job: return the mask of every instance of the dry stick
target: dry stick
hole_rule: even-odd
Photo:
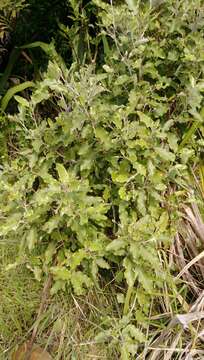
[[[52,280],[52,275],[50,274],[49,273],[48,277],[45,282],[44,285],[42,293],[41,301],[38,312],[36,320],[32,333],[31,339],[29,342],[26,357],[25,355],[25,360],[30,360],[32,349],[37,333],[39,320],[43,312],[46,303],[47,297],[48,299],[49,291],[51,286]]]

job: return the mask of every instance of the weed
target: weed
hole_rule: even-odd
[[[196,0],[201,15],[196,12],[194,1],[146,1],[108,2],[94,0],[83,6],[83,2],[71,1],[72,27],[59,26],[65,34],[72,51],[71,63],[67,66],[52,42],[48,45],[39,40],[21,48],[32,50],[40,46],[49,58],[47,69],[33,85],[30,91],[14,97],[19,110],[13,115],[2,115],[2,127],[4,142],[0,179],[1,194],[0,235],[5,244],[19,243],[19,255],[11,266],[17,270],[26,265],[40,283],[49,276],[53,279],[49,301],[39,319],[35,317],[33,325],[38,343],[47,347],[58,358],[96,357],[129,359],[133,358],[158,359],[184,359],[192,354],[200,356],[199,342],[202,338],[202,324],[203,224],[198,195],[189,197],[193,188],[191,170],[198,176],[199,188],[203,191],[202,151],[203,143],[203,62],[204,30],[203,4]],[[15,88],[9,89],[2,101],[2,110],[9,110],[8,102],[18,89],[22,90],[27,82]],[[104,283],[106,278],[111,284],[106,294]],[[91,31],[95,27],[95,39]],[[68,295],[69,305],[65,300]]]

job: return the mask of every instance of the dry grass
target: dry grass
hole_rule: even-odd
[[[162,331],[158,331],[158,335],[154,337],[152,342],[148,343],[145,350],[146,355],[142,354],[141,359],[156,360],[169,360],[173,359],[182,360],[189,360],[204,359],[204,278],[204,224],[200,208],[196,202],[190,203],[190,205],[183,207],[183,216],[168,258],[168,268],[176,269],[175,281],[172,287],[175,297],[174,301],[169,297],[170,291],[166,290],[166,297],[163,304],[164,317],[169,315],[169,321]],[[177,301],[178,310],[172,305]],[[200,204],[204,205],[204,198],[201,198]]]
[[[103,329],[103,324],[108,317],[118,317],[116,302],[116,296],[112,296],[109,289],[107,291],[92,290],[83,297],[76,297],[68,293],[57,295],[53,297],[48,296],[44,305],[43,311],[39,313],[42,301],[42,286],[37,283],[33,277],[32,273],[24,268],[19,268],[10,272],[5,272],[4,270],[7,263],[12,261],[15,251],[11,253],[7,246],[1,247],[0,276],[0,295],[1,299],[0,306],[0,360],[11,360],[11,355],[18,346],[31,339],[34,331],[36,333],[35,342],[50,353],[55,360],[117,359],[119,356],[117,350],[95,341],[95,335]]]

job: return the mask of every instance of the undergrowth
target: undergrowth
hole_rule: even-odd
[[[36,318],[41,300],[42,288],[41,284],[37,282],[31,274],[29,268],[21,267],[16,271],[5,272],[5,267],[14,260],[18,249],[14,243],[12,247],[5,245],[1,247],[0,272],[0,295],[1,299],[0,310],[0,360],[10,360],[15,349],[30,337],[34,327],[38,321],[38,333],[36,342],[51,353],[54,359],[106,359],[117,358],[119,354],[116,348],[109,346],[104,347],[103,343],[95,341],[95,335],[111,318],[114,323],[121,314],[112,288],[108,285],[101,291],[90,290],[84,299],[76,296],[77,295],[67,293],[63,294],[59,294],[52,298],[48,297],[44,311],[40,318],[36,321]]]
[[[67,63],[56,49],[53,41],[49,44],[38,41],[20,46],[19,50],[28,51],[43,50],[49,60],[46,71],[38,73],[38,80],[23,82],[5,92],[1,100],[1,116],[0,233],[2,241],[7,244],[19,243],[18,254],[6,269],[11,271],[11,287],[16,272],[29,271],[40,284],[48,277],[53,279],[46,312],[38,327],[38,343],[43,333],[42,345],[46,345],[57,359],[73,358],[93,357],[131,359],[186,359],[200,339],[199,330],[189,326],[195,309],[200,313],[202,306],[195,301],[202,296],[203,286],[199,279],[202,272],[201,263],[192,298],[193,274],[186,278],[186,259],[195,255],[196,262],[202,258],[202,237],[194,225],[195,221],[202,227],[202,212],[195,204],[203,205],[194,187],[203,185],[202,173],[204,64],[203,51],[204,8],[201,1],[179,1],[145,1],[109,2],[94,0],[85,4],[70,0],[72,27],[59,26],[71,49],[71,62]],[[185,243],[183,250],[181,245],[185,237],[180,229],[185,227],[196,236],[194,251]],[[22,310],[26,313],[31,308],[25,327],[30,328],[37,301],[35,294],[32,306]],[[69,344],[70,331],[77,334]],[[66,298],[72,299],[70,307],[64,303]],[[41,288],[32,280],[38,295]],[[186,328],[191,341],[183,335]],[[18,329],[21,339],[23,327]],[[185,312],[185,317],[174,317]],[[79,327],[75,311],[80,318]],[[200,354],[199,344],[195,356]],[[22,301],[24,295],[19,288]],[[60,328],[58,336],[55,328]]]

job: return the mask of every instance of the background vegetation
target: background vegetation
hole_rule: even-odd
[[[203,219],[204,169],[203,158],[204,24],[204,5],[201,0],[107,1],[6,1],[0,4],[1,71],[0,84],[1,100],[0,133],[0,201],[1,268],[0,347],[3,359],[9,358],[18,344],[30,339],[48,350],[54,359],[192,359],[203,359],[203,329]]]

